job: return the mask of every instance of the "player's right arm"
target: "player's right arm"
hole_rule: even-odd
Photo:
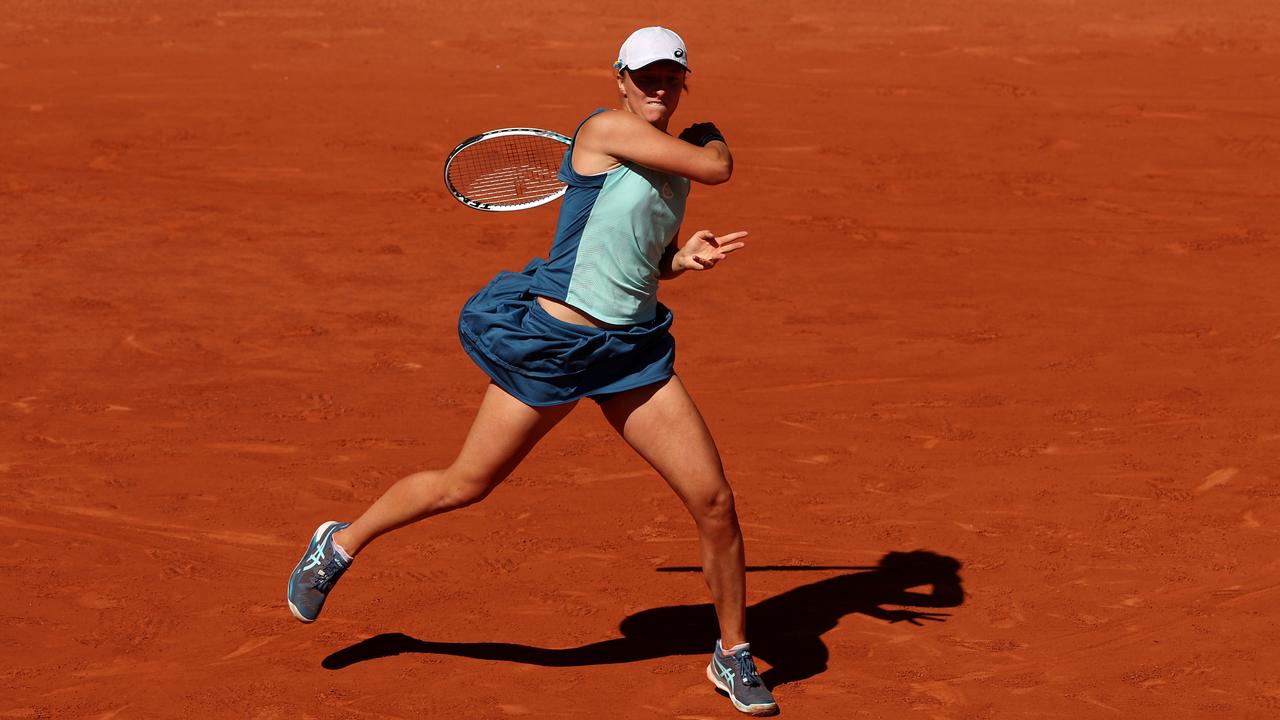
[[[724,183],[732,176],[733,160],[727,145],[711,123],[696,124],[681,134],[681,138],[674,138],[651,125],[643,119],[625,111],[607,111],[592,118],[580,129],[575,145],[575,168],[582,172],[579,163],[592,169],[603,160],[607,167],[623,162],[631,162],[653,169],[682,176],[694,181],[711,185]]]

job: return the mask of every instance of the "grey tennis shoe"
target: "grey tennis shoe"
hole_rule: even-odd
[[[332,535],[350,524],[329,520],[315,531],[305,552],[289,579],[287,597],[290,612],[299,620],[305,623],[315,622],[332,587],[351,564],[352,560],[345,559],[336,549],[332,540]]]
[[[748,647],[742,647],[731,655],[722,655],[721,645],[718,640],[707,669],[708,679],[720,690],[726,693],[733,704],[739,711],[753,715],[771,715],[779,713],[779,709],[771,693],[761,680]]]

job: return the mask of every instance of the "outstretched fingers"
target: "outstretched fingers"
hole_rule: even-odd
[[[740,238],[744,238],[748,235],[748,231],[739,231],[715,237],[714,238],[714,244],[723,255],[745,247],[746,243]]]
[[[727,252],[737,249],[746,245],[740,240],[750,234],[746,231],[739,231],[722,235],[716,235],[713,231],[707,230],[700,230],[691,238],[691,242],[695,242],[699,241]]]
[[[749,234],[745,231],[739,231],[719,236],[709,230],[700,230],[693,235],[682,251],[691,262],[686,267],[693,270],[709,269],[713,267],[728,254],[746,246],[744,239]]]

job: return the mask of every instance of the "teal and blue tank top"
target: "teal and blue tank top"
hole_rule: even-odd
[[[690,180],[627,162],[602,174],[583,176],[572,169],[572,143],[565,156],[557,177],[567,185],[549,258],[536,272],[529,293],[561,301],[605,322],[622,326],[648,322],[655,316],[660,258],[682,223]],[[599,108],[586,120],[603,111]]]

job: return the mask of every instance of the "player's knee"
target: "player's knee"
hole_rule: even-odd
[[[449,495],[448,500],[450,507],[454,509],[465,507],[478,503],[486,497],[489,493],[489,488],[481,486],[466,486],[457,489]]]
[[[450,509],[462,508],[479,502],[488,496],[492,490],[494,485],[489,478],[465,478],[453,482],[445,494],[444,501],[446,506]]]
[[[731,524],[736,516],[733,492],[727,484],[722,484],[714,490],[703,494],[693,502],[691,509],[700,524],[723,525]]]

